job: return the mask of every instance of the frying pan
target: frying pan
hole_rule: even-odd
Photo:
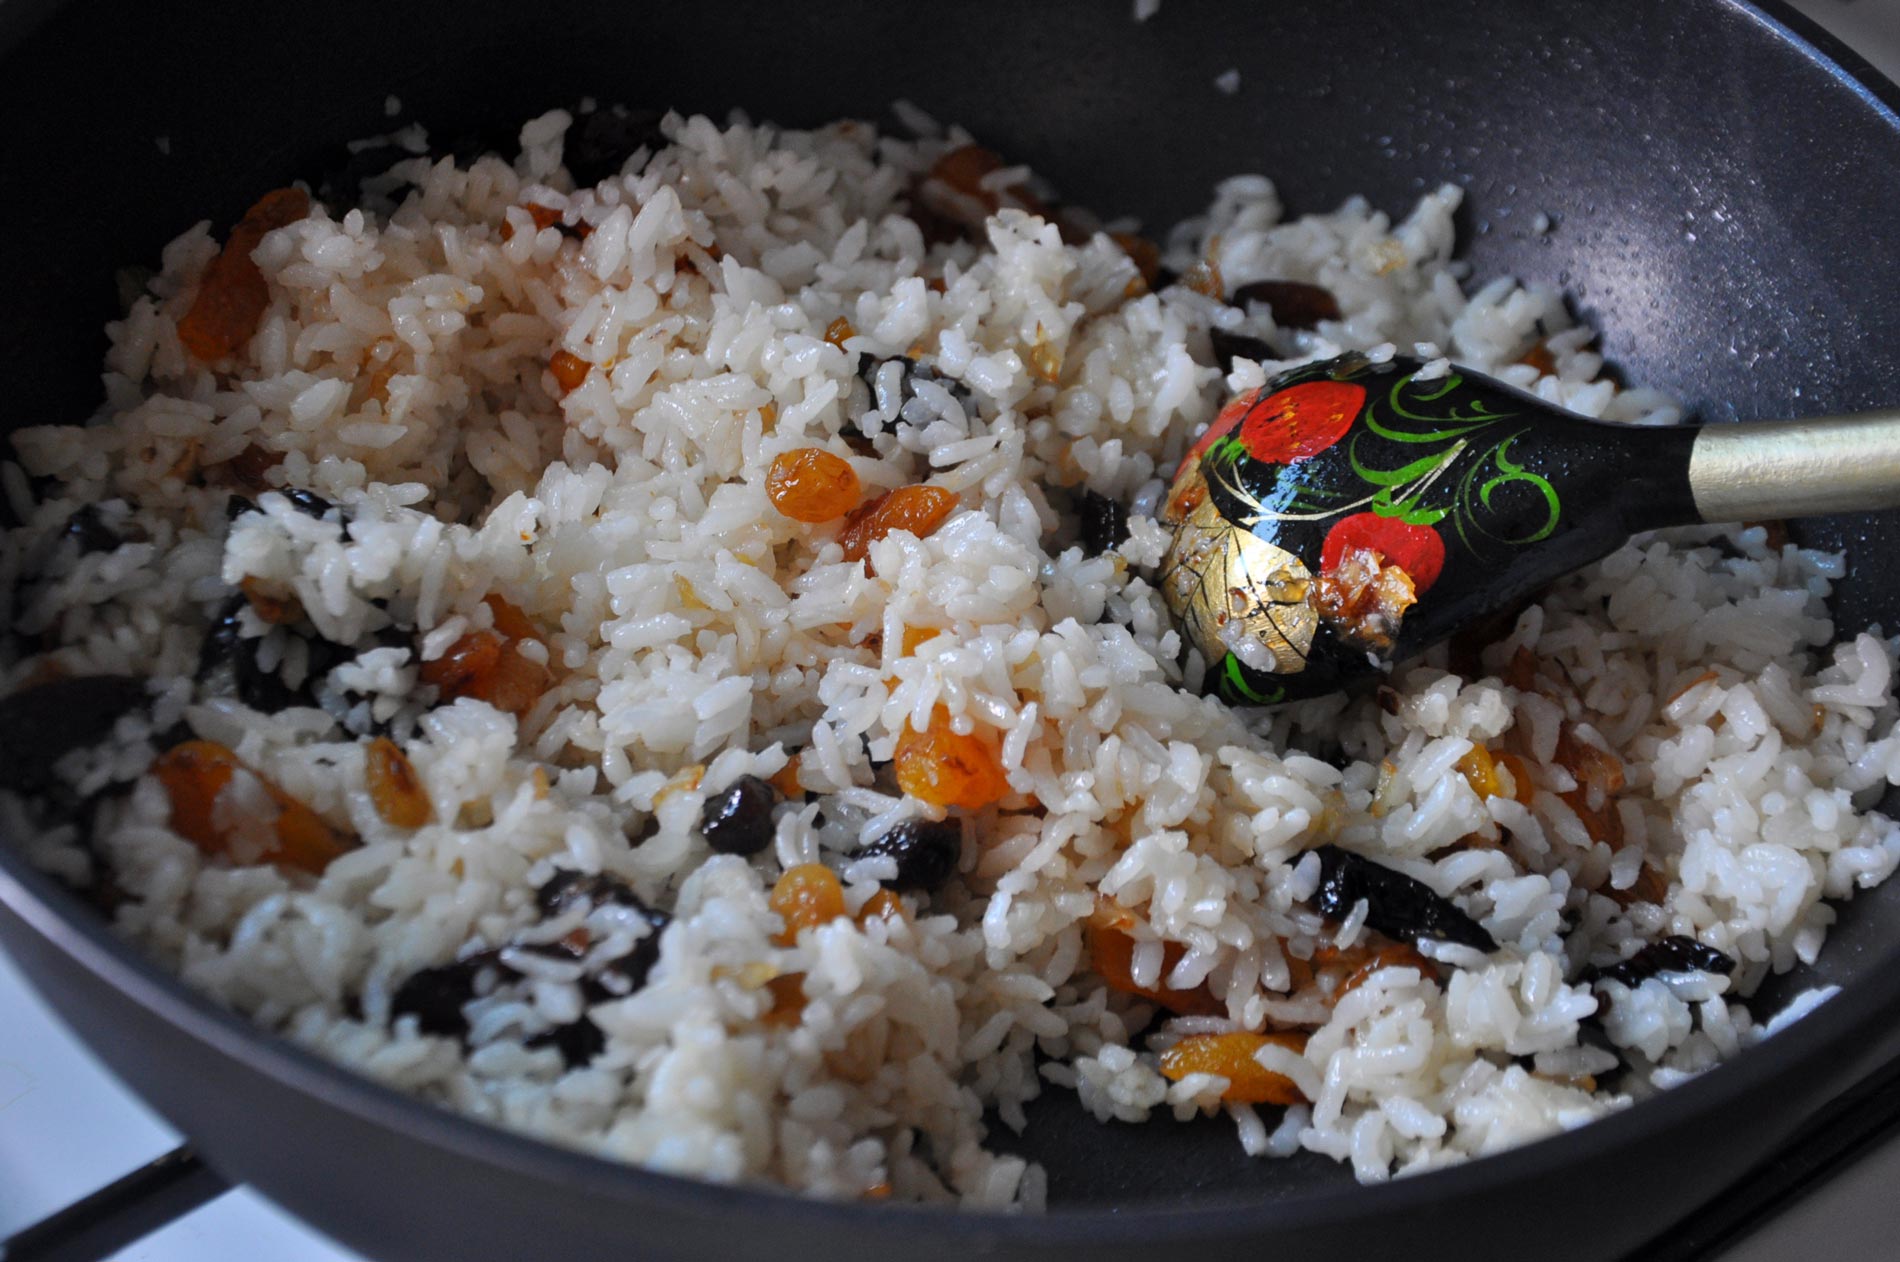
[[[1327,208],[1354,191],[1393,211],[1445,178],[1469,189],[1462,236],[1479,277],[1508,273],[1565,287],[1625,377],[1673,390],[1706,419],[1777,417],[1891,404],[1900,363],[1900,92],[1778,4],[1596,0],[1169,4],[1139,25],[1123,0],[913,5],[884,0],[699,0],[694,4],[388,3],[344,0],[272,10],[9,1],[0,8],[0,106],[16,177],[0,205],[0,368],[7,426],[78,419],[93,407],[116,266],[144,260],[199,217],[230,223],[260,190],[324,171],[349,139],[382,131],[390,93],[438,139],[507,140],[523,118],[582,96],[811,124],[909,99],[1045,173],[1070,200],[1160,226],[1200,207],[1215,179],[1240,170],[1272,172],[1294,211]],[[0,846],[0,939],[67,1022],[228,1177],[248,1182],[344,1243],[383,1260],[710,1256],[777,1262],[808,1258],[1257,1258],[1600,1258],[1620,1254],[1705,1200],[1784,1139],[1805,1113],[1900,1048],[1900,880],[1846,906],[1820,966],[1768,988],[1764,1011],[1808,984],[1842,983],[1840,996],[1736,1061],[1632,1110],[1507,1155],[1370,1188],[1322,1158],[1247,1162],[1224,1122],[1099,1126],[1061,1092],[1036,1103],[1027,1135],[1004,1142],[1049,1165],[1052,1211],[1036,1218],[806,1202],[765,1189],[717,1187],[613,1165],[450,1115],[327,1065],[197,998],[114,939],[98,914]],[[1804,542],[1848,549],[1852,568],[1835,604],[1842,631],[1900,622],[1892,520],[1842,519],[1807,528]],[[1233,67],[1242,86],[1226,96],[1211,81]]]

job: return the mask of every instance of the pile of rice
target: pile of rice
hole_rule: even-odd
[[[110,872],[117,928],[203,992],[329,1058],[464,1113],[655,1169],[855,1196],[1039,1208],[1044,1172],[992,1143],[1052,1083],[1116,1123],[1226,1109],[1249,1153],[1324,1152],[1370,1181],[1491,1152],[1588,1121],[1710,1066],[1765,1035],[1740,1002],[1767,975],[1816,958],[1839,900],[1893,872],[1900,833],[1870,806],[1900,774],[1890,643],[1867,633],[1836,645],[1825,602],[1842,560],[1772,541],[1763,526],[1641,539],[1549,593],[1482,655],[1486,678],[1448,674],[1443,653],[1398,672],[1383,696],[1245,713],[1206,697],[1153,583],[1168,531],[1152,518],[1166,472],[1225,399],[1288,364],[1352,349],[1451,357],[1584,414],[1647,424],[1676,419],[1666,399],[1611,384],[1556,293],[1499,279],[1470,291],[1452,252],[1456,187],[1431,192],[1399,223],[1361,201],[1288,221],[1267,178],[1231,178],[1165,248],[1177,271],[1212,262],[1230,288],[1259,278],[1317,282],[1344,316],[1295,333],[1178,284],[1152,294],[1108,235],[1073,246],[1039,216],[1001,209],[974,239],[928,246],[908,200],[937,157],[969,140],[911,115],[911,139],[848,122],[809,132],[668,116],[664,148],[581,190],[562,166],[566,111],[528,122],[516,160],[409,158],[365,186],[365,208],[323,204],[258,247],[270,308],[236,371],[212,371],[183,352],[176,327],[219,243],[205,223],[177,238],[110,330],[103,411],[89,423],[21,430],[3,486],[22,525],[8,533],[9,691],[58,675],[148,676],[151,704],[58,770],[99,804],[88,835],[7,794],[4,824],[47,867],[96,889]],[[767,892],[784,868],[819,861],[839,870],[854,911],[890,872],[852,849],[933,808],[886,787],[896,737],[940,708],[1000,739],[1012,793],[964,819],[961,873],[898,919],[834,920],[781,947]],[[166,793],[144,770],[181,733],[213,740],[363,842],[317,877],[209,858],[170,830]],[[1500,949],[1430,946],[1439,968],[1387,967],[1337,1001],[1292,985],[1290,960],[1354,946],[1365,913],[1330,924],[1310,906],[1327,841],[1419,878],[1481,922]],[[211,614],[246,577],[294,590],[319,635],[356,652],[317,686],[321,707],[257,713],[195,680]],[[538,910],[533,893],[559,869],[615,873],[672,918],[645,988],[586,1008],[573,965],[519,950],[575,928]],[[898,532],[846,564],[831,525],[801,526],[771,507],[764,476],[777,454],[814,445],[848,458],[869,492],[927,480],[960,496],[959,511],[926,539]],[[542,627],[558,682],[523,721],[469,698],[438,706],[417,665],[490,619],[496,592]],[[1221,1103],[1223,1077],[1163,1078],[1156,1053],[1197,1032],[1309,1028],[1306,1050],[1264,1053],[1310,1102],[1280,1109]],[[469,1004],[467,1041],[423,1034],[390,998],[418,970],[512,943],[520,967]],[[775,776],[793,755],[805,799],[777,808],[774,845],[753,859],[711,854],[698,828],[704,801],[742,775]],[[1228,1015],[1175,1018],[1090,972],[1083,927],[1102,900],[1133,913],[1134,979],[1188,989],[1206,983]],[[1596,838],[1562,794],[1579,786],[1556,755],[1563,732],[1621,760],[1620,845]],[[365,791],[364,744],[387,731],[407,750],[436,820],[412,832],[385,824]],[[1632,987],[1585,977],[1667,934],[1690,935],[1738,962],[1734,974],[1663,973]],[[314,518],[275,493],[229,524],[221,465],[254,446],[282,456],[269,481],[322,494],[343,511]],[[969,405],[939,385],[851,407],[859,357],[910,353],[969,389]],[[1536,795],[1481,797],[1453,767],[1475,746],[1525,751]],[[1133,506],[1126,539],[1086,556],[1067,487]],[[1271,339],[1290,359],[1213,368],[1211,326]],[[606,1046],[582,1067],[536,1038],[585,1012]],[[309,669],[304,641],[249,620],[289,682]],[[767,1022],[772,978],[800,973],[807,1004],[794,1024]],[[123,541],[88,552],[60,535],[89,503]],[[563,396],[547,366],[559,348],[595,367]],[[633,950],[641,927],[594,924],[607,955]],[[531,220],[528,202],[592,227],[583,240]],[[1501,682],[1522,649],[1538,669],[1532,688]],[[1556,371],[1515,362],[1541,339]],[[416,628],[414,647],[377,638],[390,623]]]

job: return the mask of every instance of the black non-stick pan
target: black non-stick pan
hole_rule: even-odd
[[[75,420],[97,403],[101,324],[114,313],[114,268],[145,259],[200,217],[228,223],[262,190],[333,167],[346,140],[383,130],[389,94],[442,143],[508,139],[522,118],[585,97],[811,124],[909,99],[1042,172],[1071,200],[1161,226],[1202,205],[1215,179],[1241,170],[1271,172],[1294,210],[1325,208],[1360,190],[1395,212],[1446,178],[1468,188],[1463,240],[1479,276],[1510,273],[1564,287],[1627,379],[1673,390],[1706,419],[1773,417],[1892,404],[1900,381],[1900,93],[1778,5],[1698,0],[1167,2],[1149,23],[1134,22],[1127,1],[522,3],[343,1],[274,6],[6,2],[0,9],[0,106],[10,178],[0,204],[0,426]],[[101,1056],[215,1163],[351,1246],[379,1259],[802,1258],[1249,1258],[1613,1258],[1706,1199],[1779,1143],[1823,1100],[1900,1048],[1900,881],[1846,906],[1820,966],[1770,986],[1764,1007],[1814,983],[1841,983],[1839,997],[1735,1062],[1613,1118],[1503,1156],[1370,1188],[1320,1158],[1247,1162],[1225,1123],[1099,1126],[1060,1093],[1038,1102],[1020,1148],[1050,1168],[1051,1212],[1016,1218],[802,1201],[764,1189],[713,1187],[613,1165],[450,1116],[325,1064],[197,998],[115,941],[98,914],[0,846],[0,938],[45,995]],[[1848,549],[1851,567],[1835,605],[1843,631],[1900,623],[1900,525],[1859,519],[1818,524],[1803,539]],[[1241,72],[1236,95],[1212,86],[1230,68]]]

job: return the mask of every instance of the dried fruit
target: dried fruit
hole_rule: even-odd
[[[919,397],[918,385],[941,387],[968,417],[975,414],[974,398],[969,388],[957,379],[942,375],[910,354],[880,360],[867,354],[859,357],[858,375],[869,392],[871,404],[890,412],[903,422],[906,404]],[[879,386],[888,380],[884,366],[894,363],[900,365],[897,377],[897,398],[880,397]]]
[[[780,454],[773,462],[767,477],[767,495],[776,509],[793,520],[814,524],[830,521],[843,516],[857,506],[861,496],[860,481],[848,461],[821,448],[803,448]]]
[[[1482,799],[1501,795],[1501,785],[1496,772],[1496,764],[1489,751],[1482,746],[1475,745],[1454,765],[1475,793]]]
[[[272,625],[287,625],[299,622],[304,618],[304,610],[296,596],[273,590],[271,586],[254,576],[247,576],[238,585],[252,609],[261,620]]]
[[[1126,508],[1118,501],[1085,488],[1080,498],[1081,538],[1086,556],[1096,556],[1121,544],[1128,537],[1128,516]]]
[[[1436,977],[1435,965],[1412,946],[1405,944],[1393,944],[1378,948],[1370,957],[1356,967],[1339,985],[1333,996],[1336,1002],[1361,985],[1377,972],[1387,968],[1404,967],[1415,968],[1427,979]]]
[[[1279,1046],[1300,1054],[1305,1049],[1305,1035],[1285,1032],[1257,1033],[1242,1032],[1188,1036],[1160,1055],[1159,1071],[1171,1081],[1179,1081],[1193,1074],[1218,1074],[1229,1081],[1220,1098],[1231,1103],[1290,1105],[1303,1102],[1305,1098],[1290,1078],[1262,1067],[1255,1055],[1265,1046]]]
[[[536,903],[544,917],[558,916],[581,904],[590,909],[609,904],[632,909],[647,923],[648,931],[626,955],[604,966],[598,978],[583,979],[583,994],[591,1003],[628,995],[644,987],[661,954],[661,936],[673,917],[645,903],[623,879],[610,873],[586,873],[565,869],[558,871],[536,891]]]
[[[1684,935],[1670,935],[1645,946],[1631,957],[1605,968],[1586,970],[1585,980],[1613,980],[1629,987],[1640,985],[1643,980],[1659,973],[1700,972],[1728,975],[1736,969],[1736,961],[1724,952]]]
[[[468,1023],[462,1009],[477,996],[477,978],[487,969],[499,969],[499,950],[487,950],[443,965],[424,967],[399,984],[391,997],[390,1014],[392,1020],[405,1015],[414,1015],[420,1033],[461,1039],[468,1033]]]
[[[1131,972],[1136,941],[1126,930],[1133,922],[1133,916],[1110,903],[1100,907],[1086,924],[1084,935],[1092,970],[1112,989],[1146,999],[1180,1015],[1223,1015],[1227,1009],[1204,984],[1188,990],[1178,990],[1165,986],[1165,980],[1187,949],[1179,943],[1164,943],[1158,986],[1147,988],[1136,983]]]
[[[1245,308],[1251,304],[1265,305],[1270,309],[1276,326],[1287,329],[1313,329],[1321,320],[1338,321],[1343,315],[1334,294],[1321,286],[1297,281],[1263,280],[1242,285],[1235,289],[1230,300],[1233,306]]]
[[[961,734],[954,731],[948,710],[940,708],[934,712],[928,728],[920,734],[907,726],[897,742],[893,758],[898,785],[908,795],[937,806],[957,806],[976,811],[1001,799],[1010,789],[995,742],[976,732]]]
[[[556,381],[559,393],[564,396],[580,386],[585,380],[592,366],[588,361],[562,348],[553,353],[549,361],[549,368]]]
[[[955,195],[951,198],[929,198],[930,189],[927,182],[924,191],[931,207],[970,230],[980,229],[985,218],[1005,205],[1018,207],[1030,213],[1049,218],[1049,208],[1020,185],[998,187],[985,179],[1005,167],[1004,159],[994,151],[975,144],[968,144],[945,152],[933,165],[928,177]]]
[[[936,530],[957,506],[957,496],[943,488],[922,484],[899,487],[860,506],[847,517],[838,537],[846,561],[864,561],[870,545],[901,529],[923,539]]]
[[[1495,762],[1509,774],[1511,781],[1510,795],[1516,801],[1527,806],[1536,794],[1536,783],[1529,763],[1518,754],[1506,753],[1497,756]]]
[[[775,940],[781,945],[793,945],[801,930],[829,922],[847,914],[842,886],[835,874],[822,864],[810,863],[795,866],[785,871],[774,885],[769,897],[769,908],[783,920],[784,928]]]
[[[1132,233],[1110,233],[1111,238],[1135,264],[1145,286],[1150,289],[1154,288],[1161,272],[1161,257],[1159,247],[1151,240]]]
[[[531,1050],[551,1046],[560,1051],[565,1067],[574,1068],[588,1064],[605,1048],[606,1040],[604,1032],[588,1017],[582,1016],[573,1021],[529,1037],[523,1045]]]
[[[87,504],[74,512],[61,532],[62,537],[75,542],[81,555],[114,551],[123,541],[122,537],[105,523],[97,505]]]
[[[218,798],[239,774],[254,775],[276,811],[269,823],[275,842],[256,858],[320,875],[329,863],[353,847],[355,841],[273,783],[249,770],[228,747],[209,741],[190,740],[173,747],[155,759],[151,771],[170,797],[170,827],[209,854],[229,856],[229,848],[245,830],[234,829],[217,809]]]
[[[471,631],[456,640],[440,657],[420,664],[419,681],[436,688],[443,702],[465,697],[481,700],[520,719],[530,712],[551,683],[553,675],[547,666],[522,654],[519,646],[530,641],[541,643],[537,628],[522,610],[493,593],[484,599],[493,614],[494,628]]]
[[[245,348],[255,334],[269,303],[268,284],[251,256],[267,233],[303,219],[309,213],[309,196],[298,188],[273,190],[254,204],[232,230],[220,252],[206,268],[194,301],[176,326],[181,343],[196,360],[207,363],[231,357]]]
[[[1210,328],[1209,333],[1211,347],[1217,364],[1223,374],[1231,373],[1235,358],[1244,358],[1260,363],[1280,358],[1278,352],[1262,339],[1217,328]]]
[[[956,871],[961,853],[962,829],[955,820],[930,821],[913,819],[900,823],[880,837],[854,852],[853,858],[888,857],[896,862],[896,875],[881,881],[886,890],[934,891],[942,887]]]
[[[1321,861],[1321,879],[1313,900],[1317,909],[1331,920],[1345,920],[1362,898],[1367,904],[1366,925],[1385,936],[1410,942],[1422,939],[1440,940],[1488,952],[1497,949],[1493,937],[1464,911],[1420,881],[1331,844],[1314,848]]]
[[[771,844],[774,833],[772,812],[780,797],[772,785],[757,776],[747,775],[741,777],[720,793],[707,800],[702,811],[700,826],[708,845],[717,853],[751,856],[762,852]]]
[[[1549,375],[1555,373],[1557,367],[1554,355],[1550,349],[1547,340],[1541,339],[1535,343],[1516,362],[1533,367],[1541,375]]]
[[[803,989],[804,973],[790,973],[773,977],[764,985],[772,999],[771,1005],[761,1019],[768,1025],[791,1026],[799,1022],[806,1004],[806,996]]]
[[[841,316],[833,319],[828,325],[824,334],[824,341],[842,350],[846,340],[855,335],[855,329],[845,317]]]
[[[365,751],[365,779],[372,803],[380,817],[393,827],[408,829],[418,828],[429,822],[433,814],[431,802],[413,765],[399,746],[387,738],[379,737],[370,742]]]
[[[860,908],[856,918],[859,925],[866,925],[875,920],[893,921],[907,919],[907,914],[901,898],[889,888],[880,888]]]

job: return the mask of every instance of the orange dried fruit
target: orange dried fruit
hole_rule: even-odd
[[[1536,785],[1529,762],[1517,754],[1504,753],[1497,756],[1496,761],[1509,775],[1512,782],[1511,797],[1521,804],[1529,805],[1535,795]]]
[[[937,806],[958,806],[975,811],[999,801],[1010,789],[995,742],[977,733],[961,734],[952,730],[950,713],[939,707],[924,732],[919,733],[907,726],[895,745],[894,762],[897,784],[906,794]]]
[[[921,483],[897,488],[860,506],[847,517],[838,537],[846,561],[863,561],[870,546],[896,530],[904,530],[922,539],[935,531],[958,505],[957,496],[942,488]]]
[[[1336,1002],[1361,985],[1375,973],[1387,968],[1400,967],[1417,968],[1426,978],[1436,978],[1436,971],[1431,961],[1409,944],[1399,943],[1378,948],[1367,960],[1356,967],[1340,984],[1333,996]]]
[[[1290,1078],[1262,1067],[1254,1055],[1268,1045],[1284,1047],[1297,1053],[1304,1051],[1306,1035],[1282,1032],[1261,1033],[1235,1032],[1189,1036],[1160,1054],[1160,1072],[1173,1082],[1197,1073],[1216,1074],[1229,1080],[1220,1099],[1233,1103],[1290,1105],[1303,1102],[1305,1098]]]
[[[1125,929],[1134,919],[1121,909],[1108,905],[1086,923],[1084,933],[1091,968],[1112,989],[1144,998],[1178,1015],[1224,1015],[1227,1009],[1204,984],[1189,990],[1177,990],[1161,986],[1151,988],[1138,985],[1132,975],[1132,963],[1136,942]],[[1163,981],[1185,953],[1185,947],[1177,943],[1165,943],[1160,977]]]
[[[591,367],[587,361],[562,348],[553,353],[549,361],[549,368],[556,381],[560,394],[564,396],[580,386],[585,380]]]
[[[269,192],[251,207],[231,231],[222,249],[205,269],[196,297],[177,325],[180,342],[195,359],[206,363],[232,357],[245,348],[257,331],[269,302],[269,285],[251,256],[266,234],[307,217],[310,205],[309,195],[299,188],[285,188]]]
[[[1502,791],[1494,760],[1490,752],[1482,746],[1474,744],[1472,748],[1454,764],[1455,768],[1464,778],[1473,791],[1482,799],[1501,795]]]
[[[304,615],[303,606],[294,594],[281,594],[254,576],[246,576],[239,585],[252,609],[262,621],[275,625],[288,625],[300,621]]]
[[[842,350],[844,342],[855,334],[854,328],[846,318],[841,316],[833,319],[827,327],[824,336],[824,341]]]
[[[903,920],[907,918],[903,902],[898,895],[887,889],[879,889],[861,907],[856,917],[858,925],[865,925],[874,920]]]
[[[768,498],[780,513],[794,520],[810,524],[826,522],[843,516],[857,506],[861,495],[860,481],[848,461],[820,448],[802,448],[782,453],[776,457],[768,473],[766,486]]]
[[[413,765],[399,746],[386,737],[378,737],[370,742],[365,751],[365,779],[372,803],[380,817],[393,827],[408,829],[418,828],[429,822],[433,814],[430,800]]]
[[[762,1018],[766,1024],[780,1026],[793,1026],[800,1021],[806,1002],[806,997],[803,989],[804,973],[790,973],[774,977],[767,982],[765,987],[772,997],[772,1004]]]
[[[496,595],[485,598],[493,614],[495,628],[473,630],[458,639],[438,658],[420,664],[419,681],[435,687],[444,701],[468,697],[486,702],[519,718],[527,715],[554,680],[549,667],[522,654],[519,646],[529,641],[544,643],[531,620],[517,607]]]
[[[269,825],[276,841],[257,858],[320,876],[329,863],[353,847],[354,840],[266,778],[248,769],[230,748],[212,741],[190,740],[169,749],[155,760],[150,770],[170,798],[170,827],[208,854],[228,857],[238,831],[217,811],[218,798],[240,773],[254,776],[277,812]]]
[[[784,928],[775,940],[781,945],[792,946],[801,930],[829,922],[847,914],[842,886],[836,874],[822,864],[810,863],[795,866],[785,871],[774,885],[768,900],[770,909],[783,920]]]

